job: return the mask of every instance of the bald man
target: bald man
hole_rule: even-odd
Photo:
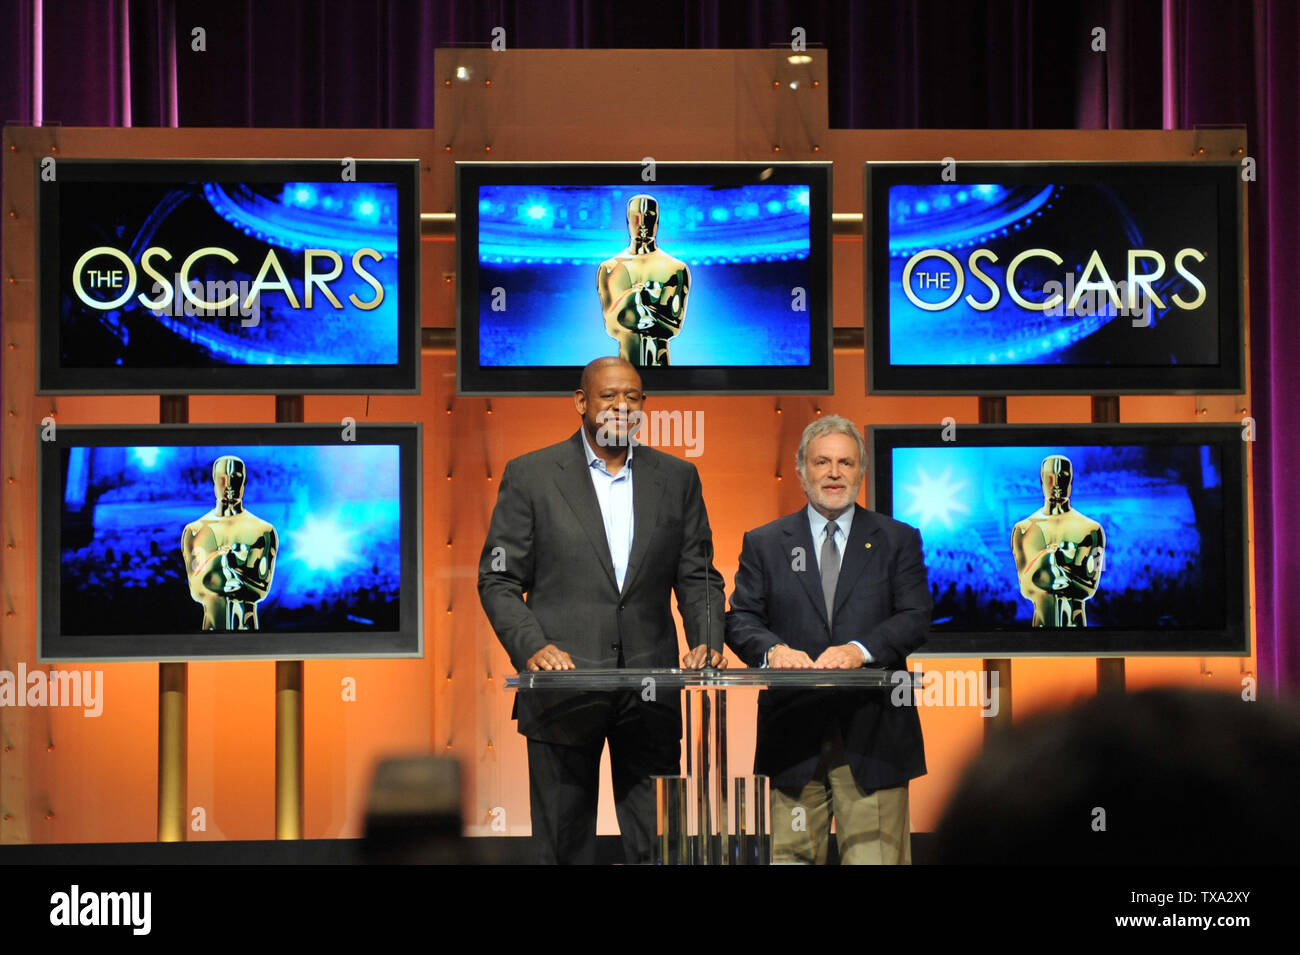
[[[479,565],[479,594],[490,623],[518,671],[722,666],[723,578],[712,565],[712,541],[698,473],[691,463],[634,442],[632,434],[645,401],[637,369],[621,358],[605,357],[587,365],[573,400],[582,425],[569,439],[507,463]],[[655,829],[652,775],[679,775],[681,724],[678,693],[605,692],[527,691],[516,696],[514,716],[527,739],[533,833],[541,863],[594,863],[600,757],[608,741],[617,816],[628,863],[643,863],[651,860]],[[669,598],[675,591],[686,634],[687,651],[681,655]]]

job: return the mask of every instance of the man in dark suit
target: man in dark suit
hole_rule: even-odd
[[[712,540],[698,474],[694,465],[635,442],[635,431],[644,403],[639,374],[626,360],[609,356],[589,363],[573,399],[583,425],[570,439],[510,461],[504,471],[479,569],[479,596],[492,626],[518,671],[669,667],[678,666],[678,640],[669,597],[675,590],[690,649],[680,660],[688,668],[725,665],[722,655],[724,594],[721,576],[712,565]],[[678,694],[649,688],[614,692],[524,691],[514,701],[519,731],[527,737],[533,833],[544,863],[594,863],[600,757],[608,739],[617,816],[628,862],[649,862],[656,828],[652,775],[679,775],[681,724]]]
[[[816,419],[804,431],[795,462],[809,506],[745,534],[727,624],[727,642],[748,665],[781,668],[904,668],[906,656],[925,642],[932,606],[919,534],[914,528],[856,505],[864,471],[866,444],[853,423],[836,415]],[[773,862],[824,864],[827,858],[831,814],[835,817],[841,861],[845,863],[910,864],[907,781],[926,772],[919,719],[915,706],[894,706],[887,690],[771,690],[760,693],[754,773],[771,777]]]

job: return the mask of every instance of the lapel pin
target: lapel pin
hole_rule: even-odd
[[[869,542],[868,541],[865,545],[865,549],[870,549],[873,545]]]

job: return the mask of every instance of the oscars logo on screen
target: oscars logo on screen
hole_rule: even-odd
[[[910,302],[923,311],[942,311],[956,304],[966,290],[966,272],[987,289],[986,297],[977,299],[973,292],[964,296],[967,304],[977,311],[990,311],[999,305],[1004,291],[1015,304],[1028,311],[1048,312],[1065,304],[1064,315],[1074,314],[1084,294],[1103,294],[1116,309],[1137,310],[1139,298],[1163,310],[1166,306],[1155,285],[1168,271],[1168,262],[1162,253],[1149,249],[1128,249],[1125,279],[1113,280],[1098,250],[1093,249],[1078,280],[1074,282],[1068,303],[1059,282],[1045,301],[1035,302],[1023,297],[1016,272],[1030,259],[1046,259],[1059,268],[1066,260],[1048,248],[1032,248],[1021,251],[1008,262],[1001,283],[980,265],[996,263],[999,256],[989,248],[975,248],[967,255],[965,270],[956,256],[946,250],[930,248],[915,253],[907,259],[902,275],[903,290]],[[1188,261],[1203,263],[1208,256],[1194,248],[1182,248],[1173,257],[1173,270],[1196,291],[1190,300],[1175,292],[1169,299],[1181,309],[1189,311],[1199,308],[1206,301],[1206,286],[1191,270]],[[934,258],[947,265],[923,269],[922,264]],[[1073,269],[1066,274],[1073,280]],[[928,299],[918,293],[929,293]]]
[[[212,246],[196,249],[184,258],[180,270],[171,277],[157,270],[153,260],[174,261],[173,252],[155,245],[141,252],[138,265],[124,251],[110,246],[97,246],[81,254],[72,271],[73,289],[80,300],[90,308],[107,311],[124,306],[135,293],[142,272],[154,282],[155,300],[142,293],[135,297],[144,308],[167,313],[180,294],[197,309],[225,314],[237,307],[243,315],[267,291],[280,291],[292,309],[313,308],[317,291],[337,310],[345,307],[329,286],[344,273],[344,257],[330,249],[313,248],[304,250],[302,281],[305,302],[301,303],[274,248],[268,249],[255,277],[242,296],[232,288],[222,300],[199,299],[193,290],[191,274],[198,260],[211,257],[236,265],[240,258],[228,249]],[[365,301],[352,292],[346,297],[355,308],[366,311],[378,308],[385,299],[385,288],[365,266],[364,261],[382,262],[384,256],[373,248],[358,248],[350,257],[351,271],[374,290],[374,297]],[[316,267],[319,260],[329,263],[327,268]],[[94,290],[107,298],[92,296],[89,289]],[[106,257],[114,261],[112,265],[99,261]]]

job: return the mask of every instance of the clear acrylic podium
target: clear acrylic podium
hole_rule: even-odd
[[[737,777],[729,793],[725,690],[740,688],[868,688],[888,693],[901,686],[916,686],[912,673],[865,667],[851,670],[777,669],[750,668],[689,670],[673,668],[633,669],[601,669],[526,672],[507,676],[505,688],[522,692],[559,689],[581,691],[633,690],[646,694],[682,690],[689,691],[683,699],[686,775],[656,777],[657,833],[655,860],[656,864],[766,864],[769,860],[768,820],[769,806],[768,778],[761,776]]]

